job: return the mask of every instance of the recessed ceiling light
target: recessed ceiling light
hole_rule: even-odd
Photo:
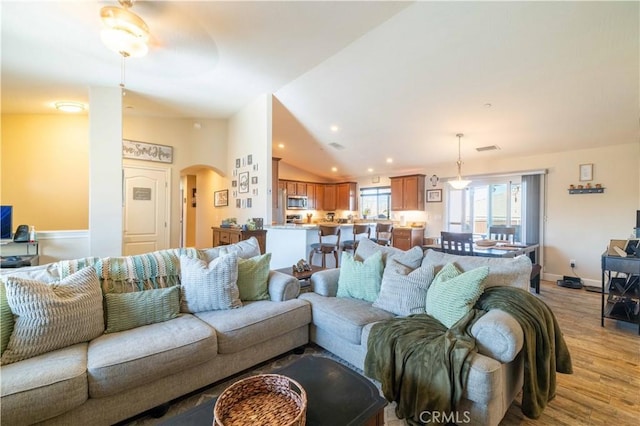
[[[486,108],[491,108],[492,106],[492,104],[490,103],[485,103],[484,106]]]
[[[85,106],[83,103],[71,101],[60,101],[54,103],[55,108],[60,111],[66,112],[73,113],[81,112],[85,110]]]
[[[280,143],[277,145],[279,149],[280,147],[281,149],[285,147],[286,146],[282,143]]]
[[[336,132],[340,129],[339,128],[337,125],[332,125],[330,128],[331,131]]]
[[[331,170],[333,172],[337,172],[338,168],[337,170],[337,167],[332,167]]]
[[[393,161],[393,159],[391,158],[387,158],[386,161],[388,163],[392,163]]]
[[[368,168],[367,170],[368,172],[372,172],[375,170],[372,168]]]

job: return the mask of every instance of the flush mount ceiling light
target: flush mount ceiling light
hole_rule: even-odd
[[[140,57],[146,55],[148,51],[149,29],[144,20],[128,9],[133,6],[135,0],[118,0],[122,8],[114,6],[105,6],[100,11],[100,16],[104,26],[101,32],[101,38],[104,44],[111,50],[120,54],[124,57]]]
[[[461,154],[460,156],[461,139],[465,134],[459,133],[455,135],[458,137],[458,149],[457,172],[457,176],[456,180],[449,181],[449,184],[455,189],[463,189],[472,182],[469,180],[463,180],[461,176]]]
[[[55,108],[60,111],[72,113],[76,113],[81,112],[85,110],[85,105],[79,102],[67,101],[54,102]]]

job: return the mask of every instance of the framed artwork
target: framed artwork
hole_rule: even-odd
[[[442,189],[434,189],[432,190],[427,190],[426,193],[426,202],[432,202],[430,203],[437,202],[442,202]]]
[[[247,165],[252,165],[252,156],[250,153],[247,157]]]
[[[589,181],[593,180],[593,165],[594,164],[591,163],[587,164],[581,164],[579,167],[579,180],[582,181]]]
[[[214,207],[219,207],[228,206],[228,190],[221,190],[219,191],[215,191],[214,194]]]
[[[252,198],[247,198],[246,205],[247,208],[251,208],[252,206]]]
[[[252,178],[251,176],[251,184],[256,185],[258,182],[258,178],[257,176],[253,176]]]
[[[142,142],[124,139],[122,142],[122,157],[124,158],[165,163],[173,163],[173,147],[169,146]]]
[[[235,167],[238,168],[241,166],[241,162],[240,158],[237,158],[235,161]]]
[[[232,180],[232,187],[235,187],[233,188],[237,187],[237,180]]]
[[[241,199],[237,198],[236,201],[236,208],[241,208]]]
[[[249,191],[249,171],[245,172],[239,173],[238,186],[238,192],[242,194],[243,193],[248,193]]]

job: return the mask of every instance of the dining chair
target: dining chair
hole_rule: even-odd
[[[342,247],[343,251],[349,250],[354,252],[357,248],[360,239],[365,238],[370,238],[371,230],[370,226],[367,224],[353,224],[353,240],[345,240]]]
[[[473,233],[458,233],[441,231],[441,249],[444,253],[460,255],[472,256],[474,255],[473,246]]]
[[[511,243],[515,242],[516,227],[500,226],[490,226],[489,231],[489,239],[495,240],[508,241]]]
[[[332,254],[334,255],[335,261],[335,266],[338,267],[338,253],[340,245],[340,227],[332,225],[320,225],[318,233],[319,238],[319,242],[311,244],[311,250],[309,254],[309,265],[313,264],[312,260],[315,254],[322,254],[322,268],[326,267],[326,256]]]
[[[389,246],[392,244],[393,224],[391,223],[377,223],[375,231],[375,237],[370,239],[376,242],[381,245],[385,246]]]

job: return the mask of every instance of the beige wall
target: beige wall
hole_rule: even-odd
[[[35,226],[37,230],[79,230],[88,228],[89,188],[88,176],[89,168],[88,140],[89,134],[89,123],[87,115],[60,115],[56,114],[32,115],[12,115],[2,114],[1,147],[1,204],[14,205],[14,228],[19,224],[27,224]]]

